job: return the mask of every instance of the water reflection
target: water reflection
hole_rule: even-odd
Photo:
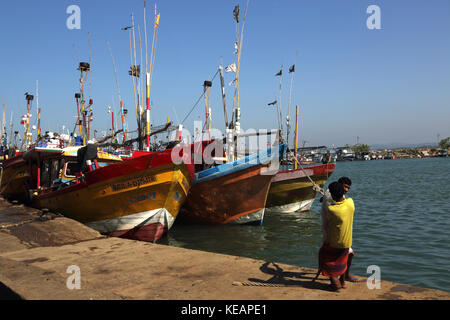
[[[262,226],[218,225],[193,225],[175,224],[170,231],[168,236],[159,243],[180,247],[219,253],[242,256],[269,261],[306,266],[311,264],[311,260],[315,261],[314,256],[317,252],[321,237],[320,224],[320,215],[316,212],[311,211],[306,213],[292,213],[288,214],[276,213],[265,214],[264,222]]]

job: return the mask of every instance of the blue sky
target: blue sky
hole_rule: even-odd
[[[279,80],[275,75],[284,65],[282,107],[287,112],[290,79],[287,69],[297,57],[290,118],[295,118],[294,105],[300,105],[300,140],[306,140],[308,145],[338,145],[360,143],[372,144],[437,142],[438,133],[443,138],[450,135],[450,1],[446,0],[381,1],[350,0],[346,1],[324,0],[250,0],[245,27],[240,77],[242,128],[277,128],[277,110],[266,105],[278,98]],[[0,2],[0,67],[0,98],[6,103],[8,123],[13,111],[15,126],[19,126],[20,116],[26,112],[24,92],[35,93],[36,80],[39,80],[39,103],[43,111],[41,124],[44,130],[59,130],[63,124],[72,130],[76,113],[74,93],[79,91],[77,63],[89,60],[88,32],[92,49],[91,95],[94,100],[94,127],[99,131],[108,129],[111,121],[106,108],[112,104],[118,114],[119,105],[112,63],[106,41],[110,42],[117,67],[121,94],[129,113],[128,121],[131,129],[135,128],[133,91],[128,71],[130,63],[128,32],[120,29],[130,24],[130,13],[134,13],[143,33],[143,1],[64,0],[44,1],[19,0]],[[203,82],[214,75],[221,60],[225,66],[234,62],[235,25],[232,13],[234,6],[240,4],[242,14],[247,1],[203,0],[160,0],[156,3],[161,14],[151,98],[153,103],[152,118],[154,125],[162,124],[169,117],[175,121],[183,119],[200,96]],[[211,91],[213,126],[223,131],[224,123],[219,80],[217,76]],[[70,30],[66,27],[67,7],[74,4],[81,8],[81,30]],[[381,10],[381,30],[369,30],[366,25],[368,5],[378,5]],[[188,129],[193,129],[193,120],[204,119],[204,103],[201,102],[185,123]],[[150,48],[154,1],[147,1]],[[227,102],[230,107],[233,91],[227,86]],[[225,74],[226,83],[232,81],[232,74]]]

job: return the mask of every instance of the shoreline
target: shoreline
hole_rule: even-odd
[[[311,282],[317,270],[278,263],[150,243],[102,236],[98,232],[70,219],[27,207],[0,200],[0,299],[53,300],[450,300],[450,292],[384,281],[379,290],[368,290],[366,277],[359,277],[365,281],[357,283],[347,283],[347,288],[338,293],[328,290],[329,280],[322,276],[315,283]],[[79,268],[80,289],[67,287],[73,285],[73,265]]]

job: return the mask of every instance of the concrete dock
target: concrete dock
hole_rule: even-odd
[[[0,200],[0,299],[53,300],[327,300],[450,300],[448,292],[383,281],[380,289],[369,290],[366,281],[358,283],[347,283],[347,288],[337,293],[328,289],[329,280],[321,276],[317,282],[312,283],[316,270],[240,257],[212,253],[116,238],[108,238],[74,220]]]

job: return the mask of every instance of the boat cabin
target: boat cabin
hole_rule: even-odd
[[[79,146],[66,148],[62,149],[58,148],[42,148],[36,147],[25,153],[24,159],[28,162],[31,174],[28,183],[28,190],[40,190],[45,189],[54,191],[80,182],[86,172],[92,171],[97,169],[122,160],[121,158],[102,151],[98,151],[96,145],[88,145],[84,147]]]

